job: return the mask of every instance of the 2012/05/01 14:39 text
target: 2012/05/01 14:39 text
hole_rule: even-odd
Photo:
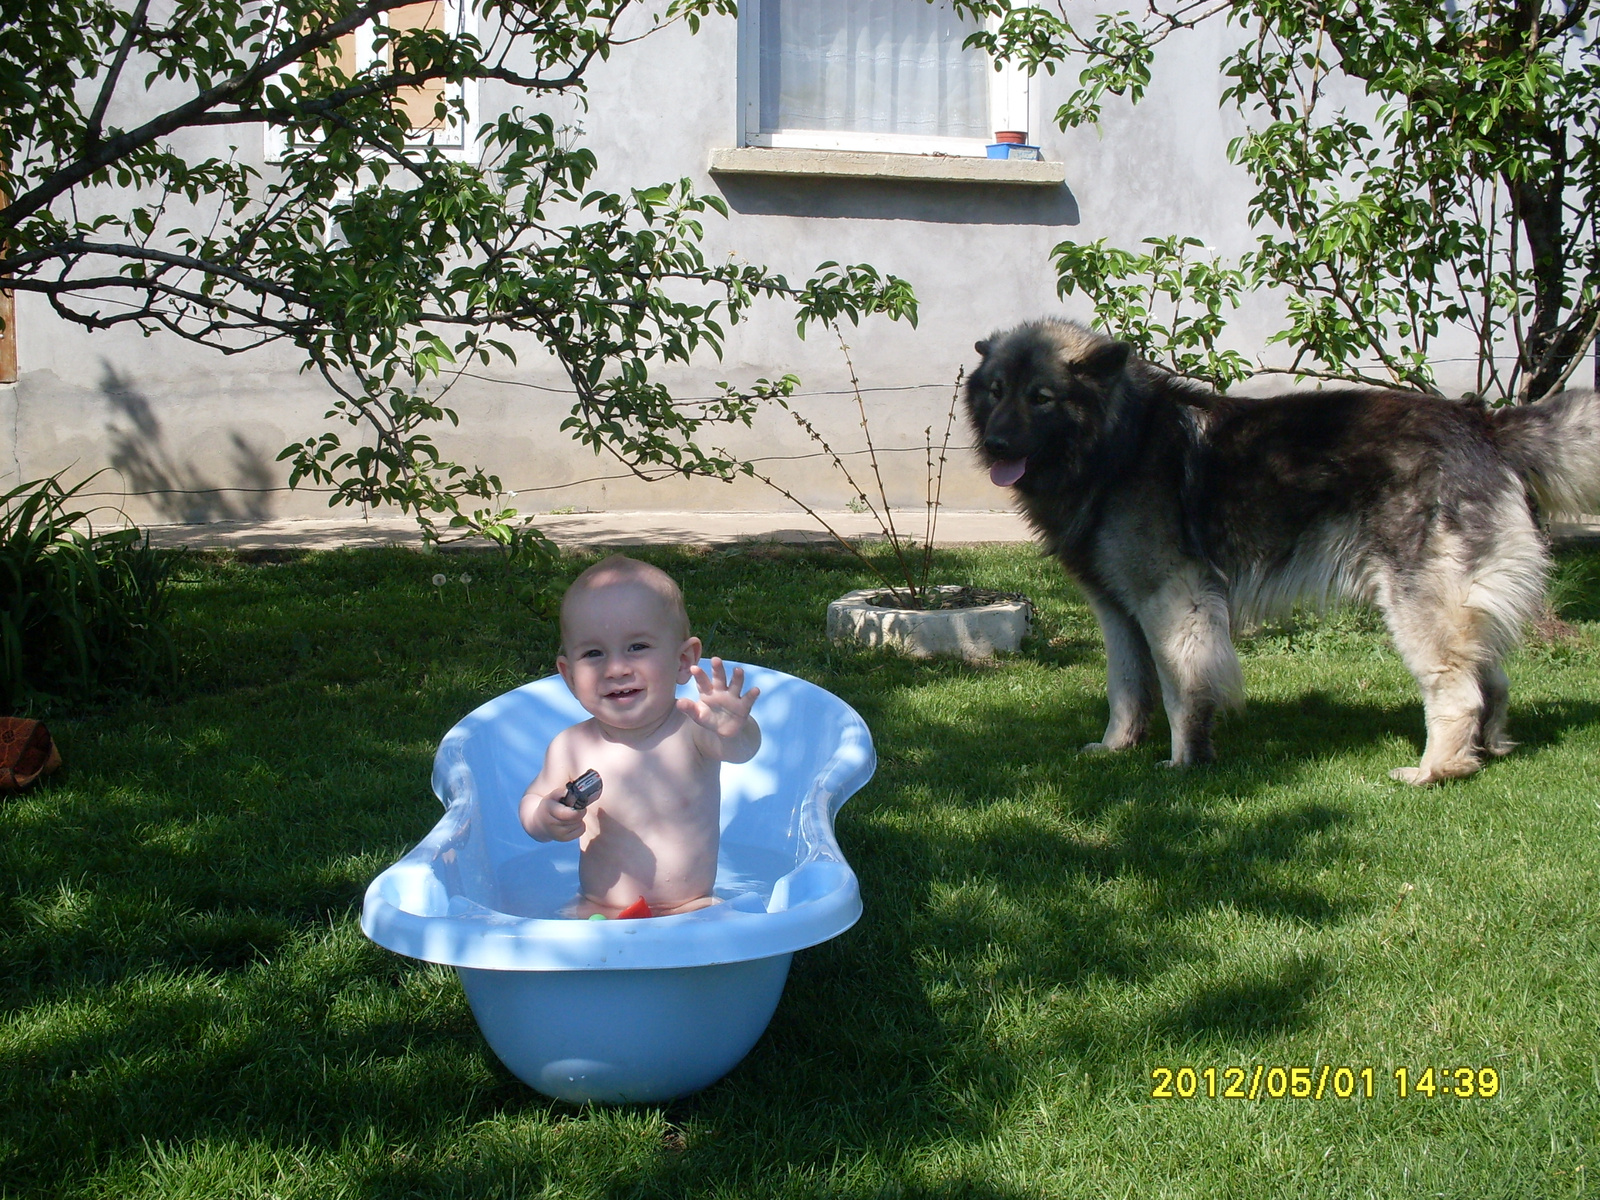
[[[1225,1067],[1157,1066],[1150,1070],[1151,1099],[1372,1099],[1392,1085],[1393,1095],[1400,1099],[1428,1098],[1491,1099],[1500,1092],[1500,1077],[1493,1067],[1427,1067],[1417,1071],[1402,1066],[1386,1072],[1370,1066],[1306,1066],[1257,1064]]]

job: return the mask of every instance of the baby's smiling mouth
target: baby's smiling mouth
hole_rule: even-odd
[[[604,694],[606,699],[626,699],[631,697],[640,693],[642,689],[634,687],[629,687],[615,690]]]

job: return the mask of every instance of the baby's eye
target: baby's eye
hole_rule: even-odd
[[[650,649],[650,644],[646,642],[634,642],[629,647],[629,652],[641,652]]]
[[[600,657],[602,652],[597,648],[593,648],[583,652],[580,656],[580,658],[595,658]]]

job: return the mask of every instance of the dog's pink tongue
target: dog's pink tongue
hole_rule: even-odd
[[[998,486],[1005,487],[1014,485],[1025,473],[1027,460],[1023,458],[995,463],[991,468],[990,474],[991,482]]]

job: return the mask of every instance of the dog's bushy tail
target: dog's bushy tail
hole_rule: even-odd
[[[1567,390],[1532,405],[1495,409],[1496,440],[1507,460],[1528,485],[1543,513],[1589,513],[1600,509],[1600,394],[1593,390]]]

